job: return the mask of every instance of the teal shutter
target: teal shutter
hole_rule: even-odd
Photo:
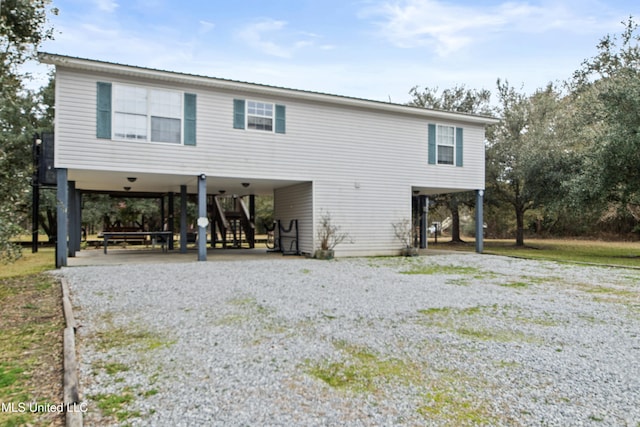
[[[436,153],[437,149],[436,144],[436,124],[429,124],[428,127],[428,164],[436,164]]]
[[[463,128],[456,128],[456,166],[458,167],[462,167],[463,165]]]
[[[96,128],[96,138],[111,139],[111,117],[112,95],[112,87],[111,83],[97,82],[97,105]]]
[[[194,94],[184,93],[184,145],[195,146],[196,144],[196,95]]]
[[[285,115],[286,110],[285,106],[281,105],[275,105],[275,132],[278,133],[284,134],[286,129],[286,122],[285,118],[286,114]]]
[[[234,116],[233,127],[236,129],[245,129],[245,100],[238,99],[234,99]]]

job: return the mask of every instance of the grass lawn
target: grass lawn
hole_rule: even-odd
[[[552,239],[525,239],[525,246],[516,248],[514,240],[499,240],[485,239],[484,246],[484,253],[517,257],[530,259],[549,260],[565,262],[597,264],[640,268],[640,242],[616,242],[592,240]],[[445,249],[467,251],[475,251],[475,245],[472,238],[462,239],[470,243],[456,244],[448,242],[434,244],[430,241],[428,246],[432,249]]]
[[[62,401],[62,389],[63,367],[62,357],[64,320],[62,310],[60,285],[53,277],[41,272],[54,268],[54,250],[45,248],[37,254],[25,253],[23,257],[14,264],[0,264],[0,303],[2,307],[2,316],[0,316],[0,402],[3,406],[0,412],[0,426],[4,427],[29,425],[34,426],[64,426],[64,415],[58,413],[32,412],[31,408],[36,409],[36,405],[59,405]]]

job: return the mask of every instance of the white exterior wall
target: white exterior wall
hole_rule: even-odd
[[[281,188],[274,190],[274,218],[281,220],[283,227],[288,228],[291,220],[298,219],[298,230],[299,234],[298,239],[300,253],[313,254],[314,250],[314,244],[313,240],[315,236],[313,224],[313,184],[309,182]],[[289,240],[285,241],[288,245]],[[286,250],[290,250],[287,246]]]
[[[411,186],[434,190],[471,190],[484,188],[484,129],[482,124],[453,121],[431,120],[418,114],[401,114],[364,107],[356,107],[318,100],[266,96],[230,91],[192,84],[179,84],[78,71],[58,65],[56,79],[56,166],[61,168],[170,174],[192,176],[204,173],[209,177],[227,177],[303,181],[302,185],[276,192],[276,214],[305,216],[301,250],[312,253],[316,229],[306,221],[312,211],[317,223],[321,214],[328,211],[336,223],[351,235],[353,243],[344,243],[335,248],[338,255],[397,253],[401,245],[394,235],[391,224],[411,217]],[[197,95],[197,146],[96,139],[96,85],[97,81],[179,90]],[[233,98],[267,102],[286,105],[286,135],[233,128]],[[428,165],[427,123],[451,125],[464,128],[464,166]],[[313,200],[313,210],[290,212],[284,207],[288,197],[301,201]]]

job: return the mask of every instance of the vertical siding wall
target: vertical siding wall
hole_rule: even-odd
[[[298,219],[299,243],[299,248],[302,253],[313,254],[314,248],[313,205],[313,184],[310,182],[277,189],[274,192],[274,218],[281,221],[285,228],[289,228],[289,222],[293,219]]]

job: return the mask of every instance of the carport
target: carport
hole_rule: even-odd
[[[75,258],[81,247],[82,194],[95,192],[106,193],[129,197],[168,197],[168,231],[173,231],[174,206],[178,198],[180,205],[179,233],[180,237],[179,254],[187,254],[187,233],[188,227],[186,209],[188,199],[196,196],[198,209],[197,234],[206,236],[212,225],[210,221],[213,217],[207,203],[208,196],[225,194],[227,195],[248,196],[251,201],[255,195],[273,194],[280,189],[298,185],[301,181],[277,179],[256,179],[248,177],[208,177],[204,174],[193,176],[158,173],[141,173],[133,171],[100,171],[81,169],[56,169],[57,179],[57,218],[58,236],[68,236],[68,238],[58,238],[56,245],[56,267],[68,265],[68,257]],[[212,251],[207,249],[207,239],[197,239],[197,259],[204,262]],[[251,206],[251,216],[255,213]]]

